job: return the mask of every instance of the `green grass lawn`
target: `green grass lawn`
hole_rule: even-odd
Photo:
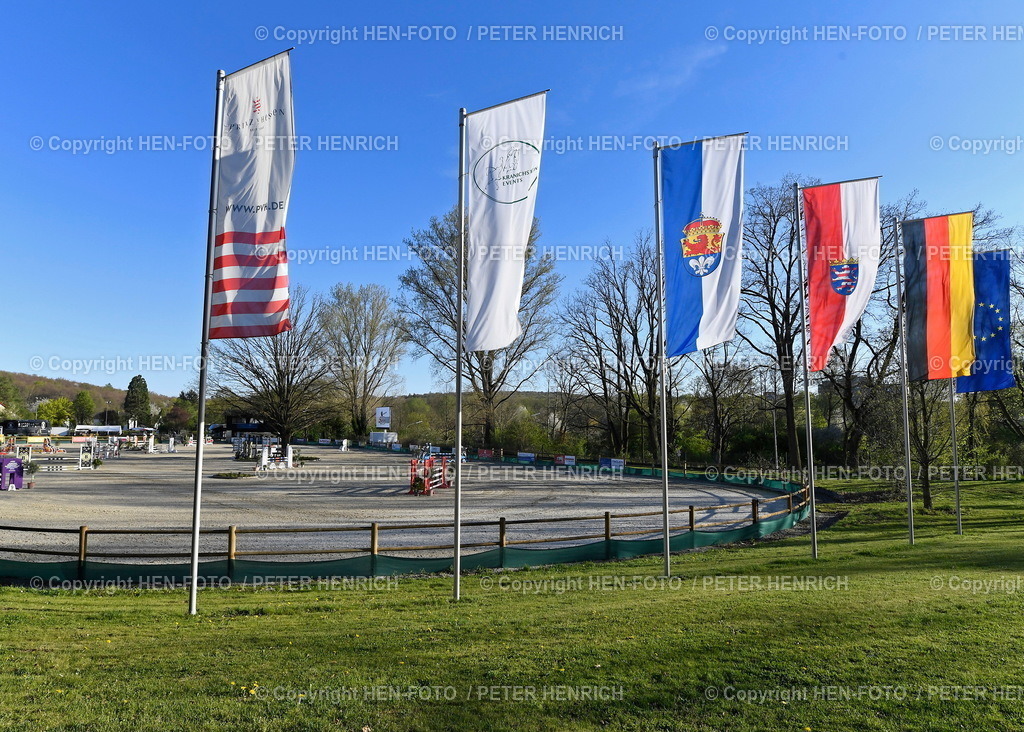
[[[917,512],[917,545],[908,546],[903,503],[821,505],[822,511],[849,510],[850,514],[819,536],[821,557],[812,561],[807,537],[692,553],[674,557],[675,582],[659,587],[660,558],[466,576],[460,603],[451,602],[451,578],[400,579],[394,586],[374,589],[222,589],[201,591],[199,617],[187,617],[184,591],[116,591],[73,594],[13,587],[0,587],[0,727],[7,729],[472,730],[808,730],[1024,730],[1024,534],[1020,483],[968,483],[963,490],[966,536],[955,536],[951,488],[938,489],[935,512]],[[786,584],[803,577],[831,577],[828,589],[791,589]],[[1004,582],[970,592],[965,582]]]

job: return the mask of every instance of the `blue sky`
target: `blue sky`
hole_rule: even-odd
[[[831,180],[881,175],[883,200],[918,189],[933,213],[965,210],[980,201],[1004,214],[1006,223],[1023,223],[1019,208],[1024,106],[1015,74],[1024,64],[1024,24],[1018,4],[860,3],[855,5],[735,3],[720,8],[671,2],[457,3],[320,4],[251,2],[207,4],[68,4],[43,10],[14,6],[5,9],[5,103],[1,149],[6,314],[0,368],[124,387],[134,373],[143,373],[153,391],[174,394],[195,377],[191,365],[199,341],[210,165],[205,139],[211,132],[216,69],[231,71],[291,46],[297,134],[310,136],[315,149],[298,152],[288,227],[288,249],[308,253],[291,263],[291,280],[321,291],[340,281],[395,285],[410,261],[368,259],[367,254],[395,244],[455,203],[458,114],[550,87],[545,151],[537,207],[546,248],[627,245],[637,230],[652,226],[652,158],[645,136],[694,138],[749,130],[758,139],[747,157],[746,184],[774,182],[789,171]],[[559,41],[543,37],[563,26],[600,26],[608,41]],[[328,137],[372,140],[391,149],[343,151],[316,149]],[[409,392],[431,389],[426,359],[402,366]],[[366,26],[395,26],[402,35],[437,34],[439,39],[368,40]],[[585,261],[558,263],[570,291],[589,268]],[[82,148],[89,144],[132,146],[112,153]],[[300,44],[296,33],[322,29],[325,34]],[[741,40],[748,29],[770,34],[749,44]],[[502,39],[504,33],[528,34],[532,28],[537,40]],[[816,142],[823,151],[777,149]],[[138,149],[156,138],[171,150]]]

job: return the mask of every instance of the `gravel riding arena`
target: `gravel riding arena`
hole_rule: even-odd
[[[218,531],[202,536],[201,551],[212,556],[224,552],[227,527],[237,526],[237,550],[260,553],[265,560],[286,551],[288,560],[324,558],[322,554],[302,553],[367,547],[369,525],[379,524],[379,552],[387,555],[389,547],[416,547],[421,556],[451,556],[452,529],[425,525],[452,523],[454,489],[442,489],[429,496],[409,495],[409,456],[377,451],[304,446],[301,454],[319,459],[292,470],[279,469],[256,475],[251,464],[234,460],[230,444],[206,446],[201,526]],[[89,558],[118,557],[107,561],[156,561],[134,558],[142,554],[161,554],[159,561],[187,561],[192,512],[195,448],[184,448],[175,453],[124,453],[93,470],[36,473],[33,489],[0,493],[0,558],[27,561],[52,561],[54,557],[19,550],[75,551],[80,526],[89,527]],[[628,532],[628,538],[656,538],[661,530],[661,479],[577,468],[468,462],[464,468],[462,512],[464,553],[479,551],[470,545],[497,541],[497,526],[473,526],[474,522],[493,522],[505,517],[507,542],[549,548],[571,545],[605,530],[603,514],[612,513],[615,532]],[[753,498],[764,502],[766,512],[786,507],[779,494],[755,488],[673,479],[670,485],[670,507],[684,511],[673,515],[673,526],[686,525],[688,505],[694,506],[700,523],[722,530],[751,522]],[[301,532],[245,533],[249,529],[286,529],[307,529]],[[214,478],[215,473],[252,473],[252,478]],[[25,532],[11,528],[61,529],[68,533]],[[352,527],[353,531],[309,531],[309,529]],[[174,533],[131,533],[155,529],[178,530]],[[576,541],[550,541],[559,537],[577,537]],[[582,516],[580,521],[549,521]],[[731,505],[703,512],[702,507]]]

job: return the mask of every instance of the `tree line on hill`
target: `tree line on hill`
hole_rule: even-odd
[[[149,426],[161,421],[173,406],[172,401],[166,397],[150,394],[145,378],[137,374],[123,390],[108,384],[101,386],[8,372],[0,372],[0,415],[7,419],[43,419],[56,426],[95,425],[125,425],[131,422],[141,426]]]

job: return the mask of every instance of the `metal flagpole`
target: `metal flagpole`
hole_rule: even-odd
[[[550,90],[545,90],[468,113],[464,107],[459,110],[459,166],[458,179],[459,185],[457,210],[459,231],[458,273],[457,278],[456,370],[455,381],[456,396],[455,469],[454,481],[455,489],[453,547],[454,551],[453,566],[454,577],[453,596],[455,600],[460,600],[461,560],[461,507],[462,483],[463,391],[462,387],[465,339],[464,334],[464,316],[466,257],[466,204],[465,191],[467,138],[466,131],[467,119],[473,115],[543,94]]]
[[[454,600],[460,600],[461,560],[461,502],[462,480],[462,418],[463,402],[462,383],[464,339],[464,316],[465,236],[465,187],[464,183],[465,169],[466,133],[466,108],[461,108],[459,112],[459,163],[458,182],[459,186],[457,211],[459,232],[459,247],[457,259],[458,272],[457,277],[456,352],[456,372],[455,376],[456,406],[455,447],[454,451],[455,469],[454,481],[455,491],[454,506],[453,569],[454,577],[453,596]]]
[[[949,387],[950,414],[951,426],[952,456],[954,475],[955,504],[956,520],[956,532],[959,536],[963,534],[960,494],[960,489],[958,452],[956,422],[955,407],[955,389],[954,384],[955,378],[948,379]]]
[[[205,277],[199,378],[198,433],[194,480],[193,516],[191,542],[191,568],[189,592],[189,615],[197,614],[197,600],[202,479],[205,439],[205,418],[213,279],[216,223],[218,202],[221,143],[221,131],[223,120],[223,97],[225,72],[218,69],[216,88],[215,119],[212,147],[212,164]]]
[[[654,176],[655,196],[654,207],[657,254],[657,288],[659,308],[658,349],[659,373],[662,480],[663,531],[664,553],[664,577],[671,577],[671,563],[669,495],[668,432],[667,409],[667,390],[666,386],[667,374],[665,316],[664,263],[663,235],[660,209],[661,199],[660,174],[660,147],[654,146]]]
[[[900,364],[904,434],[907,509],[909,541],[911,545],[915,544],[912,487],[912,477],[909,414],[909,401],[907,361],[907,354],[905,338],[905,322],[903,296],[903,283],[902,264],[899,245],[900,241],[900,230],[899,221],[894,218],[894,249],[896,261],[897,312],[900,348]]]
[[[807,286],[804,259],[798,184],[794,183],[795,224],[797,232],[798,256],[801,290],[801,308],[803,319],[803,326],[802,330],[804,351],[803,366],[805,400],[808,483],[810,510],[812,557],[818,558],[814,464],[811,403],[809,388],[809,353],[810,349],[809,326],[809,316],[807,302]]]

